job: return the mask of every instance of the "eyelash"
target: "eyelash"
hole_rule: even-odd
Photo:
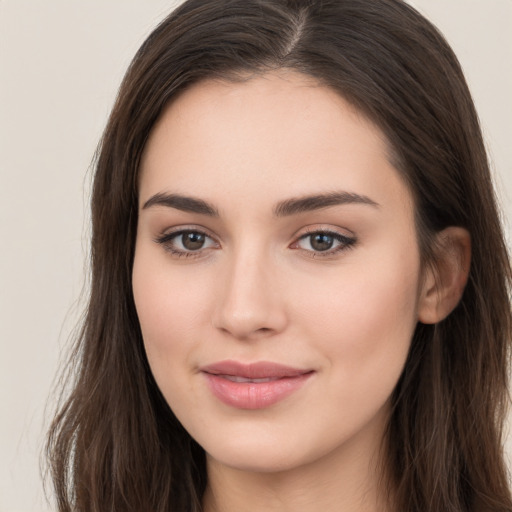
[[[343,251],[353,248],[358,240],[354,237],[347,236],[334,231],[326,229],[307,229],[305,234],[302,235],[288,247],[306,252],[310,258],[327,258],[332,257]],[[215,242],[218,248],[219,244],[207,233],[197,228],[191,228],[189,229],[182,229],[157,237],[154,241],[163,247],[168,252],[172,255],[178,258],[196,258],[201,256],[203,251],[208,248],[201,248],[196,251],[192,250],[185,250],[177,249],[173,244],[175,239],[186,234],[193,234],[200,235]],[[315,235],[325,235],[332,238],[340,244],[333,249],[328,249],[324,251],[318,251],[305,249],[301,249],[298,245],[301,241],[312,237]]]
[[[325,235],[331,237],[340,244],[333,249],[328,249],[324,251],[318,251],[303,249],[304,252],[309,253],[308,256],[315,258],[327,258],[332,257],[341,252],[345,251],[354,247],[357,241],[355,237],[346,236],[338,232],[327,229],[307,228],[305,234],[301,235],[296,242],[293,243],[292,246],[297,246],[301,240],[311,239],[314,235]],[[297,249],[301,249],[297,247]]]
[[[186,234],[194,234],[201,235],[208,239],[213,240],[213,238],[205,232],[196,228],[191,228],[189,229],[182,229],[169,233],[163,235],[156,238],[155,242],[163,246],[164,249],[172,255],[179,258],[199,257],[205,249],[203,248],[196,251],[176,249],[173,245],[175,239]]]

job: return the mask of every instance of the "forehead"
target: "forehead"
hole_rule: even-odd
[[[236,196],[243,206],[245,200],[254,202],[257,198],[275,202],[287,197],[340,189],[350,192],[379,195],[386,190],[409,201],[409,195],[404,183],[390,161],[389,146],[383,132],[333,90],[304,75],[289,71],[280,71],[235,82],[211,80],[201,82],[186,90],[169,105],[153,129],[144,152],[141,168],[140,194],[141,200],[161,191],[190,193],[191,188],[197,194],[215,202]]]

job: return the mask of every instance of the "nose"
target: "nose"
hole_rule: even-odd
[[[283,331],[287,324],[286,306],[282,287],[279,283],[283,280],[278,278],[279,270],[266,259],[255,254],[239,254],[226,264],[225,272],[219,273],[219,293],[213,318],[214,327],[240,340],[256,339],[271,336]]]

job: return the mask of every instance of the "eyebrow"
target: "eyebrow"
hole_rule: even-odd
[[[354,193],[346,192],[329,192],[331,193],[320,194],[289,199],[278,203],[274,209],[274,216],[281,217],[293,215],[305,212],[312,211],[339,205],[356,204],[367,205],[376,208],[381,207],[378,203],[366,196]]]
[[[196,198],[175,194],[157,193],[147,200],[141,209],[146,209],[155,206],[163,206],[177,209],[182,211],[201,214],[213,217],[219,217],[219,212],[215,207],[203,200]]]
[[[305,212],[317,210],[334,206],[350,204],[358,204],[367,205],[378,209],[380,205],[368,197],[363,195],[347,192],[331,192],[329,193],[319,194],[288,199],[280,202],[274,207],[273,212],[274,216],[279,217],[284,217],[294,215]],[[212,217],[219,217],[219,212],[213,205],[201,199],[177,194],[157,193],[148,199],[144,204],[142,209],[146,209],[154,206],[163,206],[177,209],[182,211],[195,213],[205,215]]]

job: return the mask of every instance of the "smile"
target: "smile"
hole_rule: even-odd
[[[205,377],[210,390],[215,397],[225,404],[240,409],[262,409],[270,406],[284,399],[296,391],[298,391],[313,374],[313,370],[298,369],[270,362],[260,362],[247,365],[234,361],[223,361],[201,368],[201,371]]]

